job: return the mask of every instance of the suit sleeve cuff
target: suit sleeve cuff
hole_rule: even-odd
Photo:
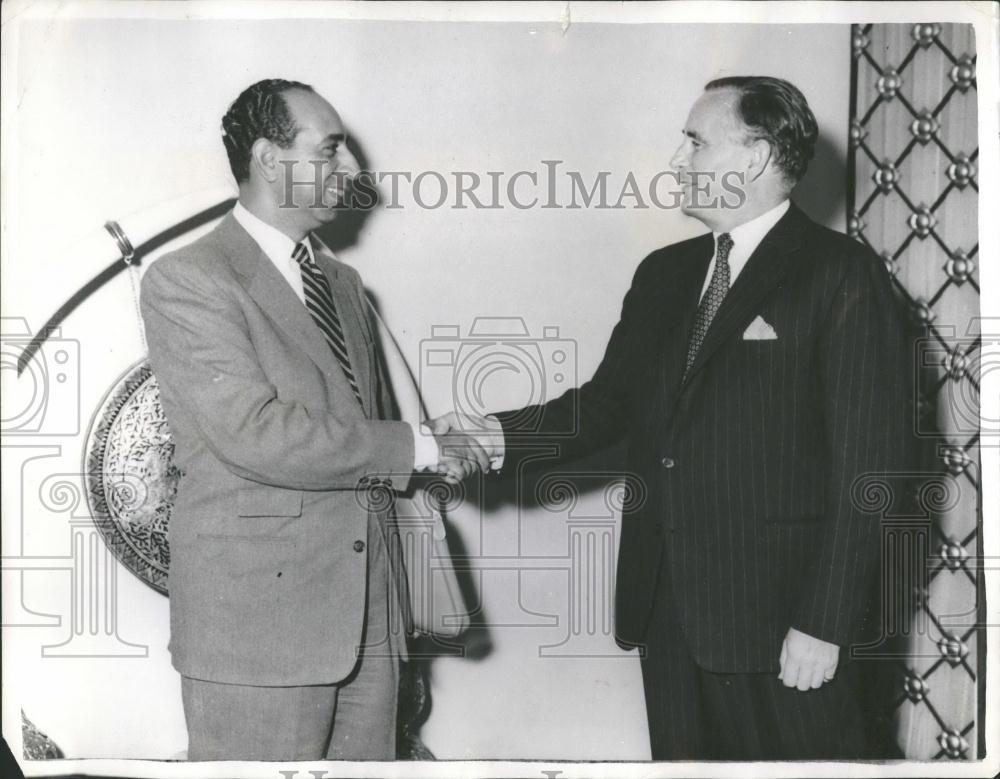
[[[436,467],[440,458],[440,454],[438,444],[434,436],[426,426],[410,422],[413,433],[414,447],[414,471],[428,470]]]
[[[498,418],[494,415],[487,415],[486,419],[495,424],[498,431],[491,443],[495,452],[490,456],[490,471],[500,471],[503,466],[505,458],[505,440],[502,430],[502,425]]]

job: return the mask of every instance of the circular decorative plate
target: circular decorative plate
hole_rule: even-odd
[[[112,387],[98,409],[87,438],[85,475],[88,501],[92,516],[106,543],[118,560],[141,580],[166,595],[169,563],[167,531],[180,471],[172,464],[174,448],[167,422],[160,403],[158,386],[147,361],[142,360],[126,372]]]

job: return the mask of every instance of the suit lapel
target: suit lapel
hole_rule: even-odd
[[[708,269],[713,243],[712,237],[709,233],[692,242],[689,252],[684,257],[678,258],[678,272],[665,287],[663,308],[669,313],[664,322],[662,345],[657,351],[661,358],[662,396],[669,406],[681,383],[686,357],[688,343],[698,305],[700,292]]]
[[[734,332],[746,327],[753,317],[757,307],[766,295],[778,286],[786,274],[795,249],[801,244],[801,236],[806,223],[806,216],[792,204],[788,211],[764,238],[755,250],[725,298],[710,326],[700,349],[684,382],[684,387],[689,386],[693,378],[718,349]]]
[[[221,247],[240,276],[248,293],[268,317],[294,339],[316,365],[322,369],[332,384],[356,406],[357,401],[336,358],[310,313],[271,261],[230,213],[222,221],[217,229]]]

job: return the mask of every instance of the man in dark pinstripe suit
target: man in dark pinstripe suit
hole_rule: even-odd
[[[759,76],[711,81],[692,109],[673,163],[684,183],[684,211],[710,227],[711,233],[657,250],[640,264],[601,364],[589,382],[546,404],[479,420],[452,414],[435,422],[437,429],[480,427],[480,437],[505,474],[515,472],[517,442],[554,444],[568,460],[625,439],[629,470],[646,483],[647,501],[624,515],[616,592],[616,637],[623,646],[640,646],[653,759],[848,759],[869,756],[852,645],[864,639],[878,609],[874,597],[880,545],[880,521],[851,498],[858,481],[907,469],[909,351],[883,262],[863,246],[813,222],[788,199],[813,154],[818,127],[801,91],[785,81]]]

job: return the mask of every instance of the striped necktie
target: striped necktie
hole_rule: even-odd
[[[319,327],[342,369],[359,404],[363,406],[359,388],[351,367],[342,327],[326,276],[312,258],[305,240],[296,245],[292,257],[299,265],[301,269],[306,306]]]
[[[690,370],[712,322],[722,303],[729,289],[731,272],[728,257],[734,244],[728,232],[718,235],[715,267],[708,287],[699,305],[689,342],[684,373],[685,378]]]

